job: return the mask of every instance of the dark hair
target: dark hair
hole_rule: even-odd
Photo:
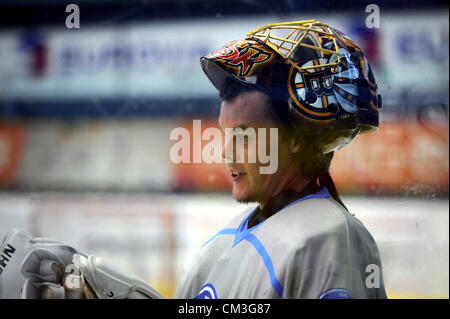
[[[280,133],[286,138],[294,138],[301,144],[301,152],[296,155],[296,161],[300,167],[302,175],[309,179],[318,181],[319,185],[326,187],[334,199],[346,208],[339,196],[335,185],[329,171],[334,152],[323,154],[320,148],[321,144],[322,135],[314,134],[304,134],[301,129],[301,125],[296,124],[290,114],[288,102],[284,100],[274,98],[268,93],[250,86],[245,85],[230,78],[226,80],[219,93],[220,100],[232,100],[242,93],[252,91],[259,91],[268,95],[271,102],[269,110],[271,116],[275,118],[275,121],[279,123]]]
[[[255,88],[242,84],[237,81],[230,78],[227,78],[219,93],[219,97],[221,101],[226,100],[232,100],[242,93],[256,90]]]

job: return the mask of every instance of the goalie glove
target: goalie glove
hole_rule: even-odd
[[[22,299],[80,299],[85,298],[85,289],[82,277],[80,277],[72,263],[74,254],[83,254],[76,249],[61,242],[47,238],[33,238],[26,244],[30,251],[24,259],[19,269],[21,274],[25,279],[22,291]]]
[[[93,256],[86,257],[78,254],[75,254],[73,258],[73,263],[80,272],[83,278],[95,294],[97,298],[104,299],[159,299],[163,298],[157,291],[140,279],[126,275],[123,272],[117,271],[117,267],[110,265],[100,258]]]
[[[17,299],[21,298],[26,299],[51,298],[83,298],[83,289],[64,288],[64,283],[77,278],[71,273],[66,273],[72,263],[74,253],[83,254],[74,248],[59,241],[47,238],[35,238],[30,234],[21,230],[12,230],[5,236],[0,247],[1,268],[0,275],[0,299]]]
[[[0,273],[0,298],[15,298],[32,299],[36,298],[51,299],[112,298],[163,298],[160,294],[144,282],[112,270],[115,267],[109,267],[100,259],[93,256],[88,257],[74,248],[56,240],[45,238],[34,238],[29,234],[20,230],[13,230],[8,233],[0,247],[0,257],[5,256],[5,265]]]

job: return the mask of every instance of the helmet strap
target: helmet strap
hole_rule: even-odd
[[[346,210],[348,210],[346,206],[345,206],[340,198],[338,193],[334,182],[328,170],[327,172],[323,174],[318,176],[319,185],[321,186],[325,186],[328,190],[333,199],[343,206]]]

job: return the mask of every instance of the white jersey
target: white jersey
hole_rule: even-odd
[[[254,210],[248,210],[231,220],[225,228],[221,230],[204,244],[185,273],[178,287],[175,298],[386,298],[378,249],[374,240],[363,224],[330,196],[327,189],[323,187],[319,192],[298,199],[257,225],[248,229],[248,220]]]

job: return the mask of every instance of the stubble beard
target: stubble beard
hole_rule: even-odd
[[[259,196],[254,192],[250,192],[244,196],[239,196],[239,194],[236,194],[234,187],[233,185],[232,195],[237,202],[239,203],[246,204],[250,203],[259,202]]]

